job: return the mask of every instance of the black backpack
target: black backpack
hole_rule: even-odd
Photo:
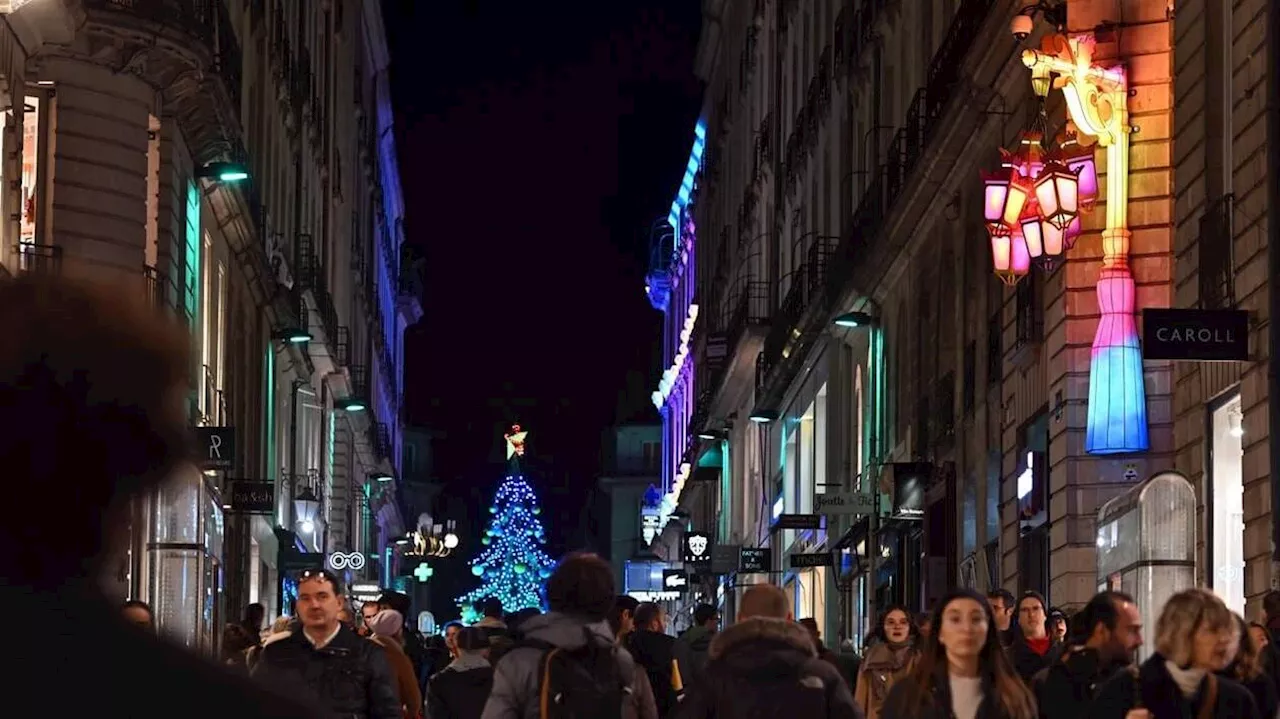
[[[532,639],[522,640],[517,646],[535,648],[542,652],[538,667],[537,693],[533,699],[538,703],[538,718],[543,719],[623,719],[624,705],[631,700],[634,664],[625,658],[614,645],[604,642],[583,626],[585,645],[571,649],[561,648],[546,642]]]

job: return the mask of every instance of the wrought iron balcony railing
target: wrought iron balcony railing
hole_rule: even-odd
[[[143,271],[145,287],[145,295],[149,306],[158,309],[168,309],[173,306],[170,289],[170,281],[167,274],[150,265],[143,267]]]
[[[392,460],[392,445],[390,432],[386,424],[382,422],[375,422],[370,424],[368,431],[369,435],[369,440],[375,453],[380,458]]]
[[[218,387],[214,370],[208,365],[202,365],[201,388],[202,401],[201,405],[204,424],[210,426],[222,426],[226,423],[228,415],[227,405],[224,391]]]
[[[336,332],[336,338],[334,341],[334,361],[340,367],[345,367],[350,365],[351,357],[351,342],[349,329],[345,326],[338,326]]]
[[[19,273],[57,274],[61,270],[62,248],[58,246],[38,244],[22,243],[15,247],[14,251],[17,257],[17,269]]]
[[[350,388],[351,395],[366,400],[370,399],[368,371],[367,365],[363,363],[352,363],[347,365]]]

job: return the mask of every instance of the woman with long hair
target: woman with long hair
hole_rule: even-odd
[[[909,673],[915,664],[917,656],[918,629],[911,619],[909,611],[902,605],[892,605],[884,611],[873,635],[879,641],[866,652],[858,672],[854,696],[855,704],[861,708],[866,719],[879,719],[882,706],[894,684]]]
[[[1272,679],[1265,670],[1264,663],[1263,646],[1258,643],[1250,631],[1250,627],[1240,615],[1234,614],[1237,627],[1237,642],[1229,652],[1229,663],[1217,674],[1241,683],[1252,695],[1262,717],[1275,717],[1280,706],[1280,700],[1277,696],[1277,688]]]
[[[1239,682],[1215,674],[1231,662],[1231,645],[1235,641],[1237,629],[1234,616],[1219,597],[1207,589],[1193,588],[1176,593],[1165,603],[1155,629],[1154,653],[1134,673],[1124,672],[1116,675],[1102,686],[1088,712],[1089,719],[1125,719],[1133,710],[1142,710],[1151,719],[1182,719],[1189,717],[1224,719],[1257,719],[1261,716],[1252,695]]]
[[[913,670],[894,685],[881,709],[880,719],[1036,719],[1036,709],[1033,697],[1014,671],[1005,655],[990,606],[984,596],[969,589],[955,589],[938,602],[931,618],[932,632],[922,648]]]

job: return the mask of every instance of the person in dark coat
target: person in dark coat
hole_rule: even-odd
[[[487,658],[490,647],[488,634],[482,629],[475,627],[465,627],[456,636],[458,656],[443,670],[433,676],[428,685],[426,719],[480,719],[493,685],[494,671]]]
[[[793,621],[787,594],[774,585],[756,584],[744,593],[738,611],[740,621],[718,633],[710,645],[703,680],[691,686],[688,694],[674,714],[678,719],[863,719],[846,683],[834,667],[818,658],[816,649],[808,632]]]
[[[1033,678],[1038,672],[1054,663],[1060,658],[1063,648],[1062,643],[1055,641],[1048,631],[1048,605],[1041,594],[1028,590],[1018,601],[1015,614],[1016,620],[1014,640],[1008,645],[1009,658],[1019,676],[1029,685]]]
[[[139,627],[122,616],[118,597],[108,597],[101,579],[121,576],[134,499],[148,497],[165,481],[200,481],[192,460],[185,400],[190,390],[190,331],[145,305],[141,274],[135,283],[107,286],[44,273],[26,273],[0,281],[0,324],[6,333],[0,352],[0,456],[13,499],[0,504],[0,611],[13,619],[6,628],[6,639],[21,647],[21,658],[5,671],[5,713],[10,716],[95,715],[157,719],[164,717],[324,717],[325,713],[272,689],[262,688],[157,635],[154,623]],[[20,492],[54,501],[56,519],[17,497]],[[50,692],[60,681],[73,688],[72,697]]]
[[[1225,668],[1219,671],[1219,675],[1240,682],[1253,696],[1261,716],[1270,719],[1276,716],[1280,705],[1275,684],[1263,666],[1265,647],[1258,645],[1250,632],[1248,624],[1238,615],[1234,615],[1238,627],[1237,642],[1231,653],[1231,661]]]
[[[1105,591],[1096,595],[1073,618],[1074,633],[1068,636],[1068,646],[1060,660],[1035,675],[1032,685],[1041,719],[1081,719],[1099,689],[1111,677],[1131,664],[1133,652],[1142,645],[1141,616],[1132,598],[1121,592]]]
[[[675,649],[675,639],[665,633],[665,614],[659,605],[647,602],[639,604],[634,615],[635,629],[626,639],[625,647],[648,677],[650,683],[660,719],[666,719],[675,708],[680,699],[683,687],[683,680],[678,674]]]
[[[1262,719],[1253,697],[1243,685],[1214,673],[1229,663],[1230,642],[1236,630],[1234,616],[1220,598],[1207,589],[1193,588],[1175,594],[1166,602],[1155,630],[1155,653],[1133,672],[1121,672],[1103,684],[1085,716],[1091,719],[1125,719],[1131,710],[1142,707],[1154,719],[1184,719],[1190,717],[1222,719]]]
[[[698,681],[702,675],[711,641],[717,633],[720,620],[720,611],[710,604],[703,603],[696,606],[693,613],[693,624],[677,638],[677,647],[682,659],[682,673],[685,683],[690,685]]]
[[[1016,601],[1011,592],[1002,588],[995,588],[988,592],[986,597],[995,619],[998,635],[1003,646],[1008,647],[1016,636],[1016,624],[1014,614]]]

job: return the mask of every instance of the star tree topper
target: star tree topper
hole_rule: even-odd
[[[507,445],[507,451],[506,456],[509,461],[514,455],[518,457],[524,455],[524,447],[527,431],[522,429],[519,424],[513,424],[510,431],[504,435]]]

